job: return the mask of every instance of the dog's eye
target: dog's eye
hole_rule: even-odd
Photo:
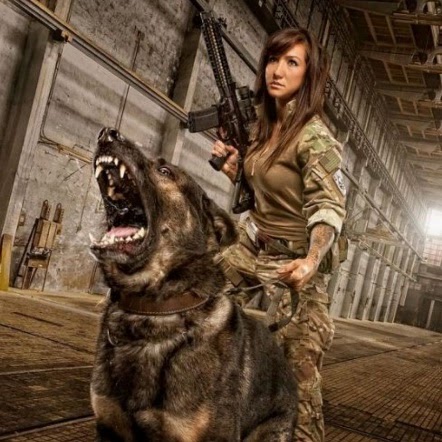
[[[162,174],[166,176],[171,176],[172,174],[171,170],[167,167],[166,166],[162,166],[158,168],[158,171]]]

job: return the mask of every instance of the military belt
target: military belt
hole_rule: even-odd
[[[293,250],[290,246],[290,241],[280,238],[274,238],[261,232],[258,232],[257,239],[257,246],[262,250],[268,252],[278,252],[286,255],[293,259],[303,257],[305,257],[305,253],[303,249]]]
[[[293,259],[305,257],[305,249],[303,248],[294,249],[294,245],[293,242],[282,238],[275,238],[262,232],[250,219],[246,219],[246,232],[249,239],[255,248],[271,253],[271,252],[275,252],[286,255]]]

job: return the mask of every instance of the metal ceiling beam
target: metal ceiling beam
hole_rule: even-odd
[[[422,190],[424,198],[428,201],[434,202],[438,204],[442,204],[440,193],[439,193],[432,191],[430,187],[427,187],[423,186]]]
[[[438,60],[437,57],[441,55],[442,55],[442,47],[440,46],[439,46],[429,52],[426,52],[421,55],[422,57],[422,63],[424,63],[430,65],[436,64]]]
[[[424,181],[421,181],[420,184],[422,190],[425,195],[426,200],[432,200],[430,199],[436,200],[442,203],[442,199],[439,191],[434,190],[434,187],[440,187],[442,184],[442,182],[440,181],[428,183]]]
[[[434,190],[434,187],[431,187],[423,189],[425,192],[425,197],[427,200],[431,200],[436,201],[440,204],[442,204],[442,201],[440,193]]]
[[[440,141],[436,140],[437,141],[431,140],[426,140],[422,138],[407,137],[403,137],[399,139],[399,141],[407,145],[411,143],[413,146],[426,147],[439,147],[441,143]]]
[[[346,8],[360,11],[361,12],[370,12],[382,15],[386,15],[390,16],[395,12],[399,10],[400,4],[403,3],[399,1],[395,2],[374,1],[348,0],[337,0],[337,4]]]
[[[368,58],[389,63],[396,64],[403,66],[408,66],[415,60],[419,59],[420,53],[417,49],[413,48],[407,48],[387,46],[381,46],[371,43],[363,43],[360,48],[360,54]]]
[[[433,189],[436,187],[438,187],[442,186],[442,180],[440,179],[438,180],[427,181],[425,180],[420,180],[419,184],[421,188],[426,194],[427,198],[431,197],[436,198],[440,200],[442,200],[441,196],[440,191]]]
[[[405,66],[408,68],[412,69],[417,70],[431,74],[442,74],[442,64],[435,64],[433,65],[425,63],[420,63],[416,62]],[[442,27],[442,22],[441,25]]]
[[[437,3],[437,1],[433,0],[416,0],[412,2],[409,2],[410,5],[412,5],[412,9],[408,12],[427,13],[429,12],[429,5],[433,3]]]
[[[408,126],[414,129],[424,131],[428,129],[429,127],[433,122],[433,121],[429,119],[422,121],[413,121],[409,119],[404,115],[405,116],[399,117],[394,117],[390,116],[390,120],[394,123]]]
[[[431,145],[431,144],[427,146],[423,145],[418,146],[412,143],[403,143],[405,144],[409,147],[417,149],[420,152],[427,154],[432,154],[440,152],[441,150],[440,146],[438,144],[436,145]]]
[[[431,146],[433,145],[423,146],[417,146],[410,143],[406,145],[410,147],[416,149],[420,152],[418,153],[432,154],[437,153],[441,151],[441,149],[439,145]]]
[[[364,12],[364,17],[366,21],[371,35],[376,45],[379,43],[378,40],[375,28],[374,27],[369,14],[368,12]]]
[[[424,107],[435,109],[442,109],[442,101],[437,99],[432,100],[428,99],[429,100],[418,100],[417,102],[418,104],[423,106]]]
[[[409,154],[407,156],[408,161],[412,163],[416,163],[424,165],[434,170],[442,170],[442,156],[436,157],[421,157],[417,155]]]
[[[428,149],[433,148],[433,150],[440,150],[441,148],[441,143],[438,141],[426,140],[421,138],[407,137],[403,137],[398,140],[406,145],[408,145],[417,148]]]
[[[415,48],[408,47],[382,46],[372,43],[364,42],[360,48],[360,54],[370,59],[395,64],[412,69],[434,74],[438,74],[442,73],[442,64],[437,63],[438,56],[442,55],[442,47],[439,47],[429,52],[420,51]]]
[[[442,169],[440,172],[436,171],[422,170],[416,170],[416,173],[419,179],[425,182],[434,181],[442,183]],[[433,190],[440,195],[440,190],[433,187]]]
[[[442,14],[432,14],[428,11],[424,12],[424,8],[429,1],[423,0],[418,0],[416,3],[416,7],[411,10],[404,9],[403,5],[403,1],[390,2],[380,1],[346,0],[337,0],[338,4],[348,9],[351,9],[366,13],[371,13],[389,16],[392,20],[403,23],[419,25],[442,26]]]
[[[419,104],[427,108],[436,109],[442,109],[442,89],[427,88],[423,87],[381,83],[376,86],[377,91],[383,95],[410,101],[415,101]],[[428,121],[429,117],[424,117],[404,116],[411,121]],[[439,128],[441,124],[441,119],[434,119],[437,128]]]
[[[403,119],[404,121],[411,122],[426,122],[430,121],[428,116],[414,115],[407,115],[395,112],[390,112],[389,115],[391,119]]]
[[[398,12],[393,13],[391,18],[396,22],[409,24],[420,25],[438,26],[442,26],[442,14],[424,14],[420,13]]]
[[[414,101],[429,97],[429,94],[434,93],[433,89],[423,87],[415,86],[410,86],[391,84],[381,83],[376,85],[376,90],[384,95],[390,96],[395,98],[399,98]]]

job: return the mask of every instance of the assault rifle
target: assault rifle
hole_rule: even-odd
[[[209,12],[202,12],[200,16],[202,24],[202,32],[207,48],[209,59],[220,95],[220,99],[218,103],[206,109],[188,113],[188,128],[190,132],[198,132],[217,127],[223,129],[223,141],[235,147],[238,151],[238,170],[234,182],[234,193],[232,211],[236,214],[241,213],[253,207],[254,196],[244,177],[244,160],[249,144],[249,126],[257,118],[253,104],[253,94],[248,86],[238,88],[232,78],[222,40],[221,23]],[[209,162],[214,169],[220,171],[228,157],[218,157],[213,155]]]

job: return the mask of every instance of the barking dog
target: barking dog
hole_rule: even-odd
[[[221,293],[225,283],[222,271],[213,259],[221,246],[231,245],[236,239],[235,227],[228,215],[213,203],[191,177],[178,168],[161,159],[153,161],[146,158],[134,145],[115,130],[106,128],[100,132],[97,151],[94,161],[96,175],[105,205],[108,231],[99,242],[92,241],[91,249],[99,262],[111,291],[104,310],[98,339],[96,360],[91,383],[91,401],[97,421],[97,441],[119,441],[182,442],[291,441],[296,415],[296,390],[293,376],[281,352],[264,326],[247,316]]]

